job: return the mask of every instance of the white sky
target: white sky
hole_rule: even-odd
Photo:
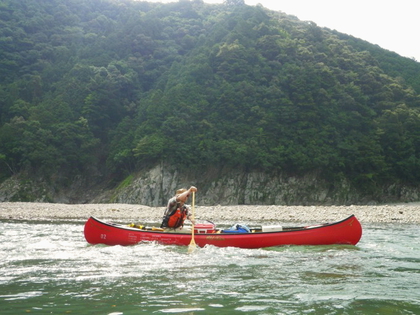
[[[260,4],[269,9],[297,16],[300,20],[311,21],[315,22],[319,27],[325,27],[339,31],[378,45],[383,48],[397,53],[402,56],[415,59],[420,62],[420,44],[419,40],[420,22],[418,15],[420,11],[420,0],[414,0],[302,0],[245,0],[246,5],[253,5]],[[152,2],[175,2],[178,0],[145,0]],[[224,0],[203,0],[207,3],[222,3]]]

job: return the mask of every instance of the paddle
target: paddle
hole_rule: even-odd
[[[196,250],[196,245],[194,237],[194,225],[193,221],[195,220],[195,193],[193,190],[192,195],[192,226],[191,237],[191,241],[188,247],[188,252],[189,254]]]

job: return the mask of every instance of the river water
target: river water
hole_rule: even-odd
[[[0,228],[0,314],[103,314],[107,315],[152,314],[324,314],[420,314],[420,242],[418,225],[398,224],[365,224],[362,238],[358,246],[292,246],[264,249],[245,249],[204,247],[188,255],[186,247],[164,246],[152,243],[145,243],[127,247],[118,246],[88,245],[83,236],[83,221],[46,222],[1,220]]]

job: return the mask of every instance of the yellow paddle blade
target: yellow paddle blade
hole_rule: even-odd
[[[188,254],[189,254],[193,253],[196,249],[196,247],[197,247],[195,242],[194,239],[192,239],[188,247]]]

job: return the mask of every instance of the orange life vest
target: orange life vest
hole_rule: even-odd
[[[167,227],[175,229],[180,227],[183,226],[185,220],[187,216],[187,209],[184,205],[180,208],[178,207],[177,209],[170,214],[165,217],[164,219],[161,227]]]

